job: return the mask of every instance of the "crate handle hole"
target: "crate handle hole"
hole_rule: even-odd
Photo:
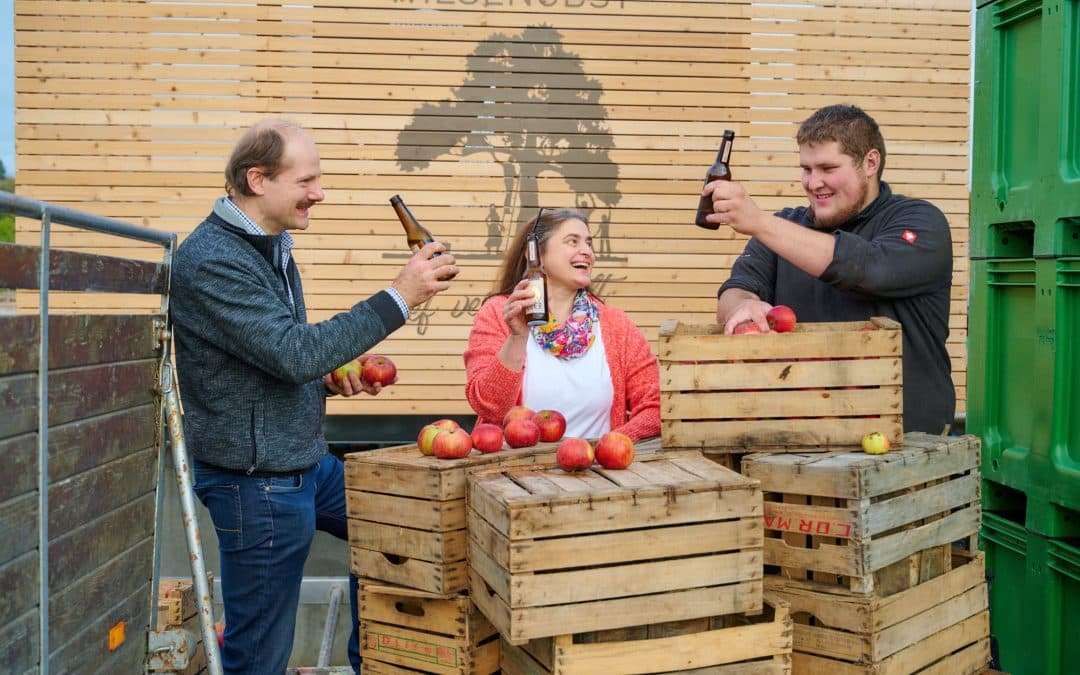
[[[408,602],[404,601],[397,601],[395,604],[395,609],[400,613],[422,618],[425,614],[423,607],[418,602],[412,601]]]
[[[997,459],[993,459],[991,462],[993,470],[998,472],[999,468],[999,463]]]
[[[999,211],[1004,211],[1006,204],[1004,200],[1000,200],[999,199],[998,204]]]
[[[399,566],[406,563],[408,560],[408,558],[401,556],[393,554],[387,553],[382,553],[383,557],[391,564],[395,566]]]

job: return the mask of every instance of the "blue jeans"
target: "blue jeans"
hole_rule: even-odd
[[[297,608],[304,567],[316,529],[347,541],[343,462],[328,453],[317,465],[291,476],[251,477],[193,460],[195,492],[209,511],[219,540],[222,591],[226,625],[222,658],[225,673],[231,674],[272,675],[285,673],[293,646]],[[360,667],[356,577],[350,574],[349,587],[352,627],[348,648],[350,662],[358,674]]]

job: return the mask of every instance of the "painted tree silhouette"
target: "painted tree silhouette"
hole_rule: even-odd
[[[538,207],[538,175],[546,170],[562,175],[576,195],[573,203],[590,210],[602,203],[610,208],[619,201],[617,165],[611,161],[609,152],[615,144],[606,124],[606,111],[599,101],[602,91],[599,81],[587,76],[580,58],[564,49],[559,31],[547,26],[528,27],[518,36],[497,33],[482,41],[467,59],[467,80],[453,90],[451,99],[421,105],[398,139],[398,165],[407,172],[424,170],[434,158],[458,148],[463,156],[488,154],[503,167],[505,187],[503,214],[512,213],[513,228],[520,227]],[[427,148],[429,156],[404,158],[401,153],[404,148]],[[566,106],[572,112],[553,122],[559,116],[548,114],[552,105]],[[570,165],[588,164],[588,175],[580,175]],[[544,126],[564,126],[567,130],[554,131],[538,128]]]

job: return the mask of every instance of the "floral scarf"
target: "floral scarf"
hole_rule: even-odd
[[[580,357],[591,347],[595,338],[594,328],[598,320],[598,307],[596,302],[586,290],[580,288],[577,293],[569,316],[561,327],[552,320],[545,325],[534,327],[531,332],[539,346],[558,358],[569,359]]]

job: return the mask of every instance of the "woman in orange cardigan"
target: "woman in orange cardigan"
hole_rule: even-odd
[[[467,374],[466,396],[481,422],[499,423],[514,405],[525,405],[535,410],[555,409],[567,418],[567,435],[594,439],[609,431],[619,431],[636,440],[660,435],[658,362],[645,337],[624,312],[604,304],[591,291],[591,276],[595,258],[586,217],[574,209],[557,209],[544,212],[521,228],[511,245],[495,285],[495,293],[487,299],[476,316],[464,356]],[[526,236],[534,227],[548,286],[549,324],[530,328],[523,314],[534,298],[524,278]]]

